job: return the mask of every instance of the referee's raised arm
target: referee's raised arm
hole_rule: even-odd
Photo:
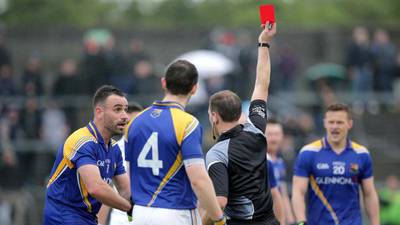
[[[259,40],[258,47],[258,57],[257,64],[256,79],[251,101],[258,99],[266,101],[268,96],[268,90],[270,82],[270,78],[271,68],[269,52],[270,43],[272,39],[276,32],[276,23],[271,24],[267,23],[264,28],[259,37],[258,42]]]

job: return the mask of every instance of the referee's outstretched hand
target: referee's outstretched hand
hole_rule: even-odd
[[[268,22],[264,25],[266,26],[261,26],[263,27],[263,31],[261,33],[259,37],[259,43],[269,43],[272,39],[272,38],[276,33],[276,23],[272,23]]]

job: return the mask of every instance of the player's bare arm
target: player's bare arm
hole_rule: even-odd
[[[78,168],[79,175],[80,175],[86,187],[89,194],[103,203],[111,207],[126,211],[130,210],[131,206],[130,202],[122,197],[117,193],[104,181],[101,178],[99,170],[97,166],[89,164],[90,165],[84,165]]]
[[[273,207],[274,213],[281,225],[285,225],[285,215],[283,201],[282,196],[277,187],[273,187],[275,188],[271,188],[271,193],[273,201]]]
[[[362,180],[362,188],[364,201],[366,210],[372,225],[379,225],[379,202],[377,193],[375,187],[374,182],[374,178],[373,177],[366,179]]]
[[[124,198],[128,200],[129,200],[131,196],[130,185],[129,177],[127,173],[126,173],[115,176],[114,179],[115,185],[120,195]]]
[[[197,196],[201,206],[206,210],[207,214],[211,219],[211,220],[216,221],[220,219],[223,215],[222,210],[215,195],[215,191],[211,180],[209,177],[204,165],[200,164],[195,164],[186,167],[186,172],[189,178],[192,187]]]
[[[292,196],[292,201],[294,212],[297,222],[304,221],[306,221],[306,215],[305,196],[307,192],[309,179],[304,177],[295,176],[293,177]]]

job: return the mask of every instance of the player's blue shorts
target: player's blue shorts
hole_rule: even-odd
[[[81,212],[81,210],[72,208],[59,203],[54,200],[47,198],[46,201],[44,211],[44,220],[43,224],[46,225],[97,225],[97,218],[89,213]]]

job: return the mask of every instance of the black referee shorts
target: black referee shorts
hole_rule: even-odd
[[[280,225],[279,221],[278,221],[275,219],[268,221],[264,221],[246,220],[242,220],[230,219],[232,220],[227,220],[227,225]]]

